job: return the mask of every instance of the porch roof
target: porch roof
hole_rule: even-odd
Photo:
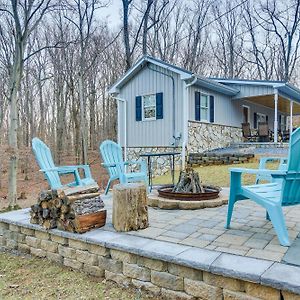
[[[231,87],[244,85],[253,86],[266,86],[271,87],[275,90],[277,89],[280,96],[285,99],[300,103],[300,89],[299,89],[293,85],[287,82],[282,81],[278,81],[256,80],[234,79],[210,78],[215,81],[216,81],[225,85],[230,85]]]
[[[275,94],[270,94],[272,95],[265,95],[249,97],[242,99],[259,105],[260,105],[271,108],[275,110],[274,95]],[[278,110],[283,113],[288,114],[290,114],[290,100],[284,97],[279,94],[278,101]],[[298,101],[294,101],[293,104],[293,114],[300,114],[300,104]],[[241,99],[236,99],[237,101]]]

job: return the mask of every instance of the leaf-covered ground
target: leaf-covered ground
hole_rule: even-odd
[[[18,256],[6,253],[0,252],[0,300],[9,299],[13,300],[18,299],[92,299],[133,300],[145,300],[156,299],[144,293],[131,288],[122,288],[111,282],[106,281],[102,278],[96,278],[85,274],[78,271],[74,271],[42,259],[34,258],[27,256]]]

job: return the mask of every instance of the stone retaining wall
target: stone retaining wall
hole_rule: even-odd
[[[152,153],[171,152],[175,151],[176,152],[181,152],[181,147],[178,147],[174,149],[173,147],[130,147],[128,148],[127,149],[127,159],[130,160],[137,160],[141,158],[140,155],[143,153]],[[152,171],[154,176],[159,176],[164,174],[170,171],[170,160],[169,156],[159,156],[157,157],[153,157],[151,158],[152,164]],[[179,166],[181,163],[181,156],[176,154],[175,159],[175,166]],[[143,159],[147,161],[147,158],[143,157]]]
[[[133,285],[137,288],[147,290],[160,299],[175,299],[235,300],[239,299],[246,300],[264,299],[269,300],[275,299],[280,300],[300,299],[300,297],[288,291],[284,291],[249,281],[213,274],[206,269],[192,268],[162,259],[154,259],[135,254],[114,249],[101,245],[71,238],[71,234],[62,233],[57,230],[46,231],[29,228],[31,224],[26,227],[0,222],[0,247],[10,250],[16,250],[49,260],[73,269],[82,271],[94,276],[103,277],[125,286]],[[108,236],[115,233],[106,232]]]
[[[242,134],[242,129],[237,127],[228,126],[216,124],[202,122],[196,121],[189,121],[188,128],[189,139],[188,146],[188,151],[191,153],[202,152],[214,149],[227,147],[233,143],[238,143],[243,141]]]
[[[230,164],[238,164],[248,162],[252,159],[254,158],[254,154],[230,153],[222,154],[212,153],[190,153],[188,157],[188,164],[192,166],[195,165],[211,165]]]

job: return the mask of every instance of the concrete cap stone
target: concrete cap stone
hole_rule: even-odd
[[[212,264],[209,270],[214,273],[225,276],[253,281],[254,282],[260,282],[261,275],[269,268],[270,268],[273,263],[274,262],[270,261],[259,259],[224,253],[222,253]]]
[[[221,252],[197,248],[193,247],[181,253],[176,257],[178,264],[181,264],[190,267],[208,271],[211,265],[221,254]]]
[[[267,285],[271,286],[278,289],[288,290],[294,293],[299,294],[300,294],[300,268],[295,266],[288,265],[279,263],[275,263],[262,275],[261,279],[261,283]]]

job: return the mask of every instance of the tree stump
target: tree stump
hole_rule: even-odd
[[[147,194],[145,185],[141,183],[129,183],[127,184],[118,184],[113,187],[113,208],[112,221],[114,228],[118,231],[126,231],[142,229],[147,228],[149,224],[148,219]]]

